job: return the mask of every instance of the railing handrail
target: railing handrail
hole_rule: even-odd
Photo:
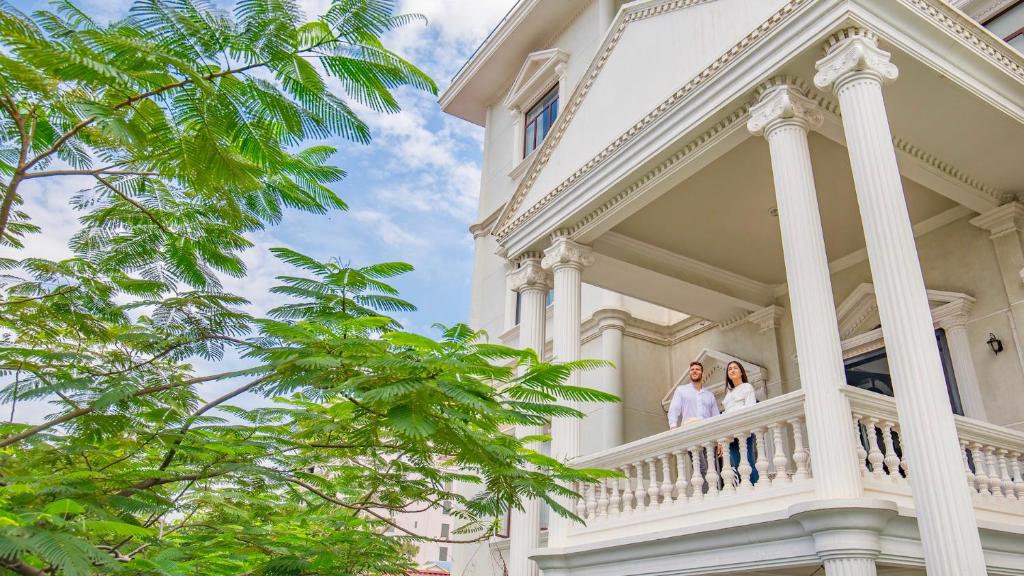
[[[745,408],[729,414],[725,414],[696,423],[666,431],[575,459],[572,463],[575,468],[607,468],[629,463],[624,461],[623,455],[628,453],[630,462],[658,456],[672,451],[677,448],[710,442],[715,442],[724,437],[731,437],[738,430],[753,430],[784,419],[803,415],[804,393],[801,389],[758,403],[752,407]]]
[[[1024,453],[1024,433],[1002,426],[963,416],[955,415],[954,418],[959,438],[963,441],[974,442],[994,446],[1012,451]],[[849,398],[853,412],[866,416],[887,418],[898,422],[898,416],[895,398],[849,386],[843,389],[843,393]]]

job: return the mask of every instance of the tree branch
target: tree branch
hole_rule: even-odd
[[[95,406],[86,406],[81,408],[68,412],[52,420],[25,430],[19,433],[0,439],[0,448],[12,445],[44,431],[95,411]],[[241,371],[229,372],[203,377],[189,379],[178,382],[167,383],[143,388],[133,393],[131,397],[141,397],[180,387],[188,386],[204,382],[250,373],[250,369]]]
[[[158,486],[182,482],[190,482],[221,476],[228,473],[226,469],[217,471],[177,476],[148,478],[130,486],[116,493],[116,496],[127,497],[137,492],[143,491]]]
[[[20,560],[0,560],[0,566],[24,576],[49,576],[47,572],[41,569],[35,568]]]
[[[93,170],[71,169],[52,170],[28,173],[23,175],[22,180],[41,178],[56,176],[94,176],[98,175],[107,176],[135,176],[158,177],[161,175],[156,172],[148,172],[124,170],[113,170],[108,167]]]
[[[142,212],[151,221],[166,234],[170,236],[176,236],[176,234],[165,226],[151,211],[142,204],[121,191],[114,186],[108,181],[98,174],[93,174],[94,178],[104,186],[118,196]]]

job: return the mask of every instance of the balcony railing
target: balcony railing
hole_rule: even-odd
[[[799,501],[814,499],[813,455],[809,453],[804,422],[804,394],[800,390],[758,404],[750,408],[658,434],[582,458],[573,463],[579,467],[613,469],[625,476],[575,487],[582,497],[575,503],[575,512],[586,522],[572,527],[568,535],[571,543],[583,543],[631,534],[760,516],[773,517]],[[1024,433],[958,416],[957,425],[964,454],[965,485],[974,493],[979,520],[1018,522],[1024,517]],[[858,443],[850,450],[859,459],[866,493],[883,494],[910,510],[913,505],[907,477],[914,472],[902,454],[899,423],[894,399],[851,387],[844,390],[852,406],[850,425],[856,428]],[[739,451],[738,466],[730,460],[730,443]]]

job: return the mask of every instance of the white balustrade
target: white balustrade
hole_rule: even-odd
[[[776,486],[809,480],[812,474],[804,429],[803,392],[795,392],[759,404],[755,407],[666,432],[596,454],[575,460],[574,465],[581,468],[605,468],[621,472],[624,477],[576,488],[582,498],[573,508],[588,524],[612,522],[630,515],[658,513],[671,507],[675,509],[733,499],[754,497]],[[739,461],[733,466],[731,446],[738,446]]]
[[[962,457],[964,480],[969,492],[981,503],[996,504],[1000,502],[1024,502],[1024,434],[1007,428],[968,418],[955,416]],[[843,390],[849,398],[853,412],[852,416],[858,440],[855,449],[861,464],[861,474],[866,478],[891,480],[897,483],[906,483],[910,472],[900,445],[899,425],[894,399],[854,388]]]

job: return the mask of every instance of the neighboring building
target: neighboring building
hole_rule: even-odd
[[[400,527],[412,533],[424,536],[443,539],[447,538],[456,539],[451,535],[455,528],[455,520],[449,515],[450,507],[446,504],[439,507],[432,507],[426,510],[407,513],[397,512],[391,515],[391,519]],[[411,544],[417,548],[417,552],[413,559],[417,566],[431,568],[442,567],[450,564],[453,559],[453,548],[452,544],[424,541],[419,541]],[[400,536],[404,533],[391,527],[386,534]]]
[[[629,478],[576,488],[584,497],[573,506],[586,525],[551,518],[545,531],[537,502],[511,517],[510,537],[456,549],[453,573],[463,576],[533,575],[728,574],[809,575],[821,566],[827,576],[943,575],[1024,574],[1024,54],[1024,3],[1005,0],[669,0],[520,0],[458,74],[440,101],[446,112],[486,128],[472,291],[471,323],[509,344],[542,349],[553,359],[608,358],[617,368],[584,375],[581,383],[621,395],[621,405],[584,406],[585,420],[552,422],[550,453],[582,465],[619,469]],[[664,404],[694,358],[705,363],[708,386],[721,398],[726,362],[741,360],[763,402],[739,412],[667,432]],[[693,463],[715,460],[716,445],[755,436],[755,463],[704,471]]]

